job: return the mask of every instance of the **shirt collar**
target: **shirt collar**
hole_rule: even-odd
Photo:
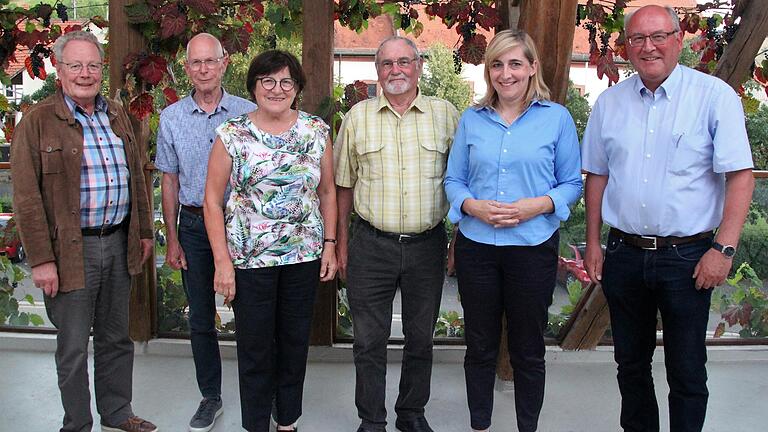
[[[428,103],[425,98],[421,93],[420,89],[418,89],[416,97],[405,111],[406,112],[414,108],[423,113],[428,110]],[[385,107],[387,107],[393,112],[397,112],[391,105],[388,99],[382,94],[379,98],[378,102],[377,111],[379,111]]]
[[[108,105],[106,100],[101,94],[97,94],[95,99],[94,112],[100,111],[105,113],[108,112]],[[65,94],[64,95],[64,99],[68,107],[74,116],[77,112],[77,108],[80,108],[80,111],[85,113],[85,110],[76,103],[72,98]]]
[[[476,105],[471,107],[473,109],[478,112],[484,111],[489,114],[494,113],[497,111],[493,107],[489,106],[481,105]],[[544,107],[548,107],[551,106],[551,101],[545,100],[533,99],[526,110],[531,108],[532,106],[536,105]]]
[[[682,77],[682,68],[678,63],[671,73],[661,84],[657,90],[661,88],[663,97],[669,100],[679,87]],[[634,83],[634,91],[642,96],[645,92],[651,93],[650,90],[645,87],[639,75],[636,75],[636,79]]]
[[[218,113],[221,110],[226,111],[230,111],[229,104],[232,100],[231,96],[222,86],[222,95],[220,100],[216,108],[213,113],[214,114]],[[190,107],[189,111],[193,113],[197,111],[202,113],[206,113],[197,103],[194,99],[194,95],[197,91],[193,89],[189,97],[190,101]]]

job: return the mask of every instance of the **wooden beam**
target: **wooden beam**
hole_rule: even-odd
[[[332,94],[333,82],[333,61],[334,21],[333,17],[334,5],[333,1],[303,0],[303,32],[302,65],[308,81],[302,95],[301,107],[305,112],[315,113],[323,100]]]
[[[124,79],[122,66],[126,57],[131,53],[146,50],[148,45],[144,37],[128,23],[124,11],[124,6],[135,2],[131,0],[117,0],[109,2],[109,12],[110,20],[109,33],[108,56],[110,60],[109,67],[110,97],[119,98],[119,90],[123,87]],[[130,337],[136,341],[147,341],[156,333],[157,325],[157,302],[155,257],[154,250],[144,267],[143,273],[132,278],[132,286],[130,312]],[[135,136],[141,147],[142,153],[147,154],[149,131],[148,121],[141,122],[131,117]],[[146,163],[144,173],[146,180],[146,189],[151,205],[153,200],[152,168],[151,163]]]
[[[535,41],[541,63],[540,70],[551,92],[551,99],[564,105],[567,92],[572,51],[575,29],[578,0],[520,0],[520,19],[518,27],[528,33]]]
[[[315,113],[322,102],[332,94],[333,82],[333,59],[334,21],[333,17],[334,3],[331,1],[303,0],[303,32],[302,65],[308,81],[302,95],[301,104],[301,109],[307,112]],[[336,326],[336,303],[337,285],[335,281],[320,284],[316,298],[310,343],[314,345],[332,345]]]
[[[732,41],[728,43],[718,63],[713,75],[722,79],[736,90],[750,77],[752,65],[761,45],[768,35],[768,8],[763,0],[751,0],[741,3],[742,9],[741,21]]]
[[[570,318],[561,332],[562,341],[560,345],[563,350],[590,350],[596,347],[609,327],[610,319],[607,301],[599,284],[592,283],[587,288],[584,294],[576,306]]]

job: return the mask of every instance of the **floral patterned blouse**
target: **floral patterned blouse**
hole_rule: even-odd
[[[299,111],[297,121],[289,130],[279,135],[273,135],[258,128],[246,114],[224,122],[216,130],[232,160],[231,189],[225,208],[225,224],[229,252],[235,268],[243,269],[268,267],[312,261],[321,258],[323,243],[323,222],[319,207],[319,198],[316,191],[320,181],[320,162],[328,140],[329,127],[318,117]]]

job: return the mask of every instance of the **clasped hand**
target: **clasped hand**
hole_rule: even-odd
[[[493,200],[466,200],[464,206],[466,212],[488,224],[496,228],[513,227],[534,217],[541,213],[539,209],[540,206],[536,198],[524,198],[511,203],[505,203]]]

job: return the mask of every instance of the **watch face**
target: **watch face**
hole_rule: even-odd
[[[734,256],[736,251],[734,247],[729,245],[723,247],[722,252],[726,257],[732,257]]]

